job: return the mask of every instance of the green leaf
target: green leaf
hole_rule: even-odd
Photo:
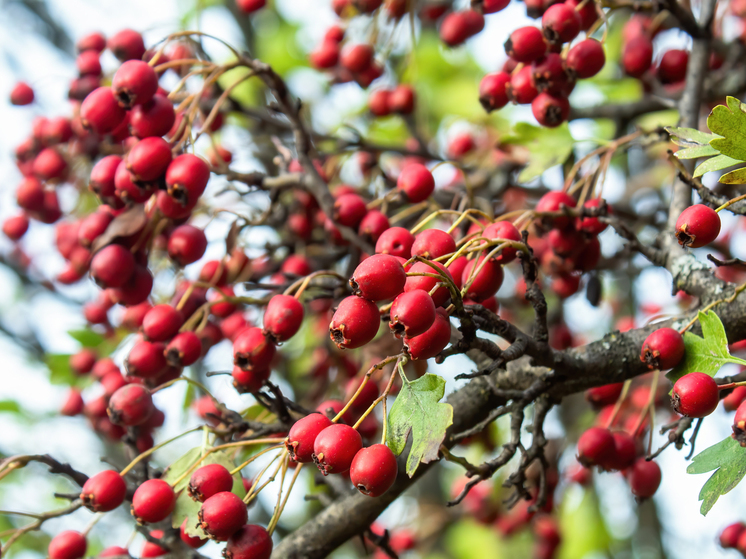
[[[710,140],[710,144],[722,154],[741,161],[746,161],[746,112],[743,105],[738,99],[728,96],[726,100],[727,106],[719,105],[714,108],[708,117],[707,122],[708,128],[714,133],[723,137]]]
[[[169,466],[161,479],[171,484],[185,474],[202,455],[202,447],[196,447],[188,451],[181,457]],[[177,492],[187,487],[189,480],[189,476],[185,476],[186,477],[173,487]]]
[[[709,145],[710,141],[719,137],[714,134],[705,133],[693,128],[673,127],[665,127],[665,130],[671,135],[671,141],[677,145],[684,147],[689,147]]]
[[[0,400],[0,412],[7,412],[16,414],[21,413],[22,409],[19,403],[15,401],[11,400]]]
[[[694,159],[704,157],[709,157],[718,155],[719,153],[716,149],[709,145],[696,145],[694,146],[678,150],[674,155],[679,159]]]
[[[420,463],[427,463],[438,459],[439,448],[445,437],[447,428],[452,424],[453,410],[448,403],[439,403],[443,396],[445,389],[445,380],[435,374],[426,374],[417,380],[409,382],[400,370],[403,386],[390,411],[388,418],[387,444],[396,455],[402,454],[411,431],[412,443],[406,466],[407,474],[412,478]]]
[[[517,123],[513,130],[513,133],[503,138],[501,142],[505,144],[519,144],[525,147],[530,153],[529,162],[519,175],[518,182],[528,182],[537,177],[550,168],[563,163],[572,152],[574,141],[567,124],[551,129],[541,128],[525,123]]]
[[[746,168],[741,168],[727,173],[720,177],[719,182],[725,184],[742,184],[746,183]]]
[[[708,172],[718,171],[742,163],[741,160],[734,159],[724,155],[718,155],[707,160],[700,164],[695,170],[693,174],[695,178],[703,175]]]
[[[686,374],[693,372],[701,372],[713,376],[717,373],[720,368],[727,363],[735,363],[746,364],[744,360],[734,357],[729,354],[726,334],[722,322],[714,311],[704,313],[700,311],[698,317],[702,330],[703,338],[688,331],[683,336],[686,351],[683,359],[672,371],[667,374],[668,379],[674,382]]]
[[[735,439],[729,436],[719,443],[710,447],[693,458],[692,462],[687,469],[688,474],[700,474],[715,470],[714,474],[709,478],[700,491],[699,498],[702,503],[700,510],[702,515],[706,515],[721,495],[726,494],[736,486],[746,474],[746,452]]]
[[[105,341],[105,338],[100,334],[90,329],[87,328],[83,329],[69,330],[67,334],[80,343],[84,347],[88,347],[93,348],[98,346]]]
[[[207,539],[207,535],[199,526],[198,515],[201,505],[201,503],[192,499],[186,491],[182,491],[177,498],[172,517],[172,527],[179,528],[186,518],[187,521],[185,530],[189,536],[198,536],[203,539]]]

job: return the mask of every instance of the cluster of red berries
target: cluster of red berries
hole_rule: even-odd
[[[720,546],[726,549],[734,549],[740,552],[746,558],[746,525],[742,522],[736,522],[725,527],[722,531],[719,537]]]

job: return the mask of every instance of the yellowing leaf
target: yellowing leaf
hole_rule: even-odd
[[[741,161],[746,161],[746,112],[743,105],[738,99],[728,96],[726,100],[727,106],[721,105],[714,107],[707,120],[707,125],[712,132],[723,137],[710,140],[710,144],[722,154]]]
[[[708,172],[717,171],[742,163],[742,161],[723,155],[718,155],[701,163],[695,170],[693,174],[695,178],[703,175]]]
[[[742,184],[746,183],[746,168],[741,168],[727,173],[722,176],[718,181],[724,184]]]

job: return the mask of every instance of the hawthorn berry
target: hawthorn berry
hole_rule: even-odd
[[[355,295],[374,302],[393,298],[403,291],[407,279],[406,272],[397,257],[385,254],[376,254],[365,259],[355,270],[349,283]]]
[[[551,191],[542,196],[539,200],[535,208],[538,213],[552,213],[561,212],[563,206],[570,208],[576,207],[576,201],[569,195],[561,191]],[[567,227],[570,223],[571,218],[563,216],[559,217],[547,217],[542,218],[542,223],[552,225],[556,228],[563,229]]]
[[[362,447],[362,439],[358,431],[347,425],[341,424],[334,424],[320,431],[315,440],[312,458],[323,475],[344,473],[349,470],[356,454]]]
[[[49,559],[81,559],[86,554],[87,544],[86,537],[78,531],[66,530],[58,534],[51,539],[48,548],[48,555]]]
[[[71,369],[78,375],[82,375],[91,372],[96,362],[97,358],[96,352],[90,348],[84,348],[77,353],[70,356],[69,363]]]
[[[685,347],[683,339],[680,333],[674,329],[670,328],[660,328],[649,335],[643,343],[641,353],[641,361],[647,364],[649,369],[658,369],[665,370],[673,368],[680,362],[684,355],[685,351]]]
[[[34,91],[26,82],[17,82],[10,93],[10,101],[12,105],[19,106],[23,106],[31,104],[34,100]]]
[[[358,233],[363,237],[374,243],[376,243],[383,233],[390,228],[390,224],[388,218],[381,212],[377,210],[369,210],[359,224]]]
[[[501,239],[511,241],[522,241],[521,232],[509,221],[497,221],[486,226],[481,236],[492,240]],[[500,253],[491,258],[496,262],[503,264],[511,263],[516,258],[518,250],[512,247],[503,247]]]
[[[600,221],[597,217],[592,217],[586,216],[584,217],[579,217],[576,222],[576,226],[578,230],[591,235],[597,235],[604,231],[608,226],[608,224]],[[611,213],[611,208],[602,198],[594,198],[586,201],[583,205],[584,208],[594,209],[599,207],[603,204],[605,204],[607,213]]]
[[[567,98],[556,96],[542,91],[532,102],[532,113],[540,125],[549,128],[555,128],[567,120],[570,112],[570,106]]]
[[[146,421],[150,416],[154,409],[150,391],[145,387],[139,384],[129,384],[120,388],[110,397],[107,412],[113,424],[128,426],[140,425]]]
[[[259,10],[266,6],[266,0],[236,0],[236,4],[239,9],[243,12],[249,14]]]
[[[147,379],[154,378],[160,375],[167,365],[166,359],[164,355],[165,349],[165,344],[158,342],[152,342],[144,340],[138,340],[132,347],[125,361],[125,367],[129,375]]]
[[[110,87],[99,87],[86,96],[81,105],[80,110],[80,116],[83,126],[91,129],[99,134],[106,134],[111,132],[121,124],[125,120],[126,114],[126,110],[119,106],[113,91]]]
[[[725,528],[724,528],[719,537],[719,542],[722,547],[727,549],[730,548],[736,548],[739,538],[746,530],[746,525],[742,522],[738,522],[729,525]]]
[[[719,402],[719,390],[717,382],[710,376],[704,373],[696,372],[691,372],[678,379],[674,385],[671,398],[673,407],[676,412],[687,417],[700,418],[709,415],[716,409]]]
[[[129,552],[126,548],[119,546],[111,546],[105,549],[97,556],[102,558],[107,557],[113,557],[120,556],[125,557],[129,556]]]
[[[590,388],[585,393],[585,399],[596,408],[601,408],[608,405],[615,404],[622,392],[624,383],[616,383]]]
[[[506,8],[509,4],[509,0],[482,0],[481,4],[482,6],[482,12],[485,14],[489,14],[498,12]]]
[[[557,43],[566,43],[570,42],[579,34],[581,26],[580,14],[570,5],[562,3],[551,5],[542,16],[542,24],[544,36],[550,44]]]
[[[201,547],[207,543],[208,539],[203,539],[198,536],[192,536],[188,534],[187,529],[187,519],[185,518],[180,527],[180,539],[187,545],[193,549],[196,549]]]
[[[432,325],[422,334],[409,338],[404,338],[404,347],[409,355],[413,360],[428,359],[436,356],[450,343],[451,327],[449,319],[442,309],[437,309],[435,319]]]
[[[148,137],[163,136],[169,133],[175,123],[176,115],[171,101],[165,96],[160,94],[155,94],[150,100],[145,103],[135,105],[129,112],[129,130],[132,135],[140,139]]]
[[[375,252],[381,254],[388,254],[407,259],[411,258],[411,249],[415,239],[408,229],[400,227],[391,227],[382,233],[376,242],[375,248]]]
[[[68,166],[64,157],[54,148],[49,147],[42,150],[35,158],[33,164],[33,172],[38,178],[44,181],[57,181],[65,178]]]
[[[332,68],[337,65],[339,58],[340,51],[338,42],[325,40],[315,49],[309,54],[309,60],[312,66],[320,70]]]
[[[17,241],[23,237],[27,231],[29,226],[29,220],[27,216],[22,214],[21,214],[7,218],[3,223],[2,228],[3,233],[10,239],[14,241]]]
[[[611,432],[607,429],[600,427],[591,427],[582,434],[578,441],[577,449],[578,451],[577,459],[583,466],[588,467],[595,465],[603,466],[614,461],[616,451],[614,438]]]
[[[409,269],[404,289],[405,292],[421,289],[429,293],[435,288],[438,283],[445,283],[444,279],[440,277],[431,277],[438,274],[436,267],[443,275],[452,280],[451,274],[445,266],[439,262],[417,262]],[[436,306],[442,306],[450,297],[450,291],[446,285],[440,285],[431,295]],[[428,274],[426,275],[415,275],[417,274]]]
[[[105,470],[89,478],[83,486],[80,497],[86,507],[95,512],[107,512],[113,510],[123,503],[126,495],[126,484],[123,478],[116,471],[110,470]]]
[[[60,410],[60,414],[71,417],[80,414],[84,408],[84,402],[79,390],[73,388],[69,390],[66,399]]]
[[[339,61],[342,66],[353,73],[358,73],[363,72],[369,68],[373,62],[374,50],[372,46],[367,44],[352,44],[343,48],[340,54]]]
[[[392,111],[390,105],[390,101],[391,91],[384,89],[377,89],[370,93],[368,101],[368,106],[371,113],[376,116],[388,116]]]
[[[131,278],[135,264],[135,260],[130,250],[120,245],[113,244],[105,247],[94,254],[90,265],[91,275],[96,283],[103,288],[114,288],[121,287]]]
[[[471,36],[471,29],[469,19],[464,12],[455,11],[447,14],[441,22],[439,33],[441,40],[449,46],[452,47],[462,44]]]
[[[276,346],[264,334],[260,328],[256,327],[252,327],[244,330],[237,336],[233,344],[234,364],[244,370],[268,371],[276,352]]]
[[[389,108],[392,112],[405,115],[410,114],[413,112],[415,104],[415,92],[412,86],[403,84],[397,86],[391,92],[388,99]]]
[[[358,451],[353,460],[350,469],[350,478],[354,486],[363,494],[372,497],[379,497],[391,488],[396,479],[398,472],[398,465],[394,453],[384,444],[376,444]]]
[[[479,100],[484,109],[488,112],[502,108],[508,103],[509,99],[507,91],[507,87],[511,80],[510,74],[503,72],[496,72],[485,75],[480,82],[479,91]]]
[[[329,328],[331,338],[340,349],[354,349],[362,346],[373,340],[378,331],[380,323],[380,314],[377,306],[371,301],[355,296],[349,296],[341,301],[333,315]]]
[[[717,238],[720,232],[721,222],[719,215],[712,209],[702,204],[697,204],[687,208],[682,212],[677,220],[675,230],[675,234],[679,244],[686,247],[697,248],[703,247],[712,242]]]
[[[168,340],[174,336],[182,325],[184,321],[181,311],[167,304],[153,306],[145,315],[142,324],[143,333],[148,340],[157,342]]]
[[[170,234],[167,247],[168,253],[170,258],[178,263],[182,267],[197,261],[204,255],[207,245],[207,240],[203,230],[191,225],[185,224],[174,229]]]
[[[531,65],[531,74],[536,91],[547,93],[557,97],[565,97],[574,89],[575,81],[571,79],[565,69],[564,62],[558,54],[554,53],[549,53]]]
[[[146,301],[153,287],[153,277],[147,266],[136,265],[130,277],[125,284],[120,287],[111,289],[111,296],[112,300],[125,306],[131,306],[140,304]]]
[[[659,63],[657,70],[657,74],[658,78],[662,84],[675,84],[683,81],[686,77],[689,55],[687,51],[679,49],[671,49],[664,53]]]
[[[659,487],[661,480],[661,470],[657,463],[653,461],[647,461],[644,457],[637,459],[630,469],[627,477],[632,493],[641,501],[649,498],[653,496]]]
[[[653,45],[651,40],[645,35],[640,35],[631,39],[625,43],[622,54],[622,65],[626,74],[632,77],[639,78],[643,76],[650,68],[652,64],[653,52]]]
[[[736,410],[741,403],[746,399],[746,386],[737,386],[728,395],[723,398],[723,405],[726,412],[730,412]]]
[[[421,256],[429,260],[434,260],[442,256],[454,253],[456,250],[456,243],[452,236],[443,230],[437,229],[426,229],[415,236],[414,242],[411,248],[411,256]]]
[[[478,300],[482,300],[495,295],[501,286],[504,278],[504,273],[501,264],[493,259],[487,259],[485,255],[469,261],[462,273],[461,282],[465,288],[468,284],[466,296],[471,299]]]
[[[436,308],[432,298],[427,292],[420,288],[399,294],[394,300],[390,310],[390,320],[389,325],[392,331],[397,338],[405,337],[410,338],[424,334],[434,323],[436,316]]]
[[[170,146],[163,138],[157,137],[148,137],[141,140],[131,148],[125,160],[127,168],[137,182],[149,182],[154,181],[164,175],[172,160],[172,155]]]
[[[580,79],[586,79],[594,76],[602,69],[605,63],[605,55],[602,44],[598,41],[594,39],[585,39],[572,47],[568,52],[565,63],[569,73]]]
[[[269,559],[272,553],[273,545],[272,540],[266,529],[258,525],[247,524],[234,533],[229,539],[226,547],[223,553],[224,559]]]
[[[630,435],[624,432],[614,432],[612,434],[614,441],[614,446],[615,450],[611,459],[601,466],[609,470],[623,471],[630,467],[635,461],[637,457],[637,446],[634,438]]]
[[[128,60],[141,59],[145,53],[145,48],[143,39],[141,34],[131,29],[123,29],[109,38],[107,42],[107,46],[120,61],[124,62]]]
[[[535,27],[529,26],[522,27],[513,31],[504,45],[506,54],[515,61],[527,64],[539,59],[545,54],[547,47],[541,30]]]
[[[264,324],[264,331],[268,334],[270,338],[276,342],[283,342],[288,340],[297,333],[303,321],[304,313],[302,304],[294,297],[286,295],[279,294],[272,297],[269,302],[265,311],[263,322]]]
[[[178,334],[167,344],[164,350],[166,359],[170,366],[179,368],[191,365],[197,361],[201,355],[202,351],[202,342],[198,335],[190,331],[186,331]]]
[[[535,83],[531,66],[527,65],[511,75],[510,82],[507,87],[508,96],[514,104],[529,104],[535,99],[538,94]]]
[[[309,463],[313,461],[314,442],[321,431],[332,425],[331,421],[327,416],[322,413],[312,413],[298,420],[291,428],[286,439],[285,444],[292,460],[299,463]]]
[[[210,538],[219,541],[226,541],[248,521],[248,514],[246,505],[241,498],[229,491],[221,491],[204,500],[198,514],[200,526]]]
[[[141,60],[128,60],[121,65],[112,78],[112,87],[115,97],[122,108],[129,109],[138,104],[144,104],[151,100],[158,89],[158,77],[154,69],[147,63]]]
[[[132,513],[136,518],[139,523],[154,523],[162,521],[170,515],[174,508],[176,500],[176,496],[172,487],[166,482],[160,479],[151,479],[142,483],[135,491],[132,501]]]
[[[334,201],[334,220],[340,224],[349,227],[357,227],[366,214],[367,210],[365,201],[358,195],[353,193],[348,193],[340,196]]]
[[[435,186],[433,175],[425,166],[419,163],[410,163],[402,169],[397,180],[397,188],[406,198],[410,203],[418,203],[424,201],[433,193]]]
[[[149,559],[165,555],[169,553],[169,549],[161,546],[146,539],[141,550],[140,557],[144,559]],[[164,536],[164,532],[161,530],[152,530],[149,535],[161,541]]]

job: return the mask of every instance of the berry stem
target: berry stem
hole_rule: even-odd
[[[742,381],[740,382],[736,382],[720,385],[718,386],[718,390],[723,390],[735,388],[741,386],[746,386],[746,381]]]
[[[314,272],[303,278],[299,279],[288,287],[283,294],[286,295],[290,295],[297,289],[294,297],[299,300],[303,293],[309,285],[311,280],[317,277],[324,276],[328,276],[337,278],[341,280],[343,285],[345,284],[346,280],[342,275],[330,270],[324,270],[320,271]]]
[[[353,429],[357,429],[362,422],[373,410],[377,406],[379,402],[384,401],[392,389],[394,380],[396,376],[396,366],[390,377],[385,390],[369,407],[361,416],[353,426]],[[383,433],[383,440],[385,441],[387,426],[384,412]],[[402,360],[406,361],[406,357],[401,357],[397,363],[397,366],[401,367]]]
[[[92,519],[84,529],[81,533],[86,538],[92,528],[104,517],[105,513],[96,513]]]
[[[270,522],[268,529],[269,534],[272,535],[273,532],[281,515],[284,510],[290,494],[297,479],[303,466],[303,463],[298,463],[296,467],[292,478],[289,486],[287,490],[284,498],[278,510]]]
[[[275,480],[276,476],[283,464],[287,455],[287,451],[285,450],[274,457],[260,473],[244,499],[244,503],[249,504],[264,488]],[[261,478],[271,466],[279,457],[280,461],[270,477],[257,489],[257,485]]]
[[[631,385],[631,379],[629,379],[624,382],[623,386],[622,391],[616,402],[611,414],[607,422],[606,427],[608,430],[612,426],[615,419],[628,393],[629,389]]]
[[[404,356],[401,353],[394,356],[390,356],[372,366],[365,374],[359,387],[339,413],[331,420],[334,424],[341,419],[353,404],[367,383],[370,377],[376,370],[380,370],[388,364]]]
[[[717,213],[735,203],[746,198],[746,194],[744,194],[739,196],[728,201],[714,210]]]
[[[234,475],[238,473],[249,464],[253,462],[257,458],[273,450],[280,448],[278,444],[273,446],[269,447],[252,456],[244,462],[235,468],[231,470],[229,474]]]
[[[281,506],[283,493],[283,488],[288,467],[288,454],[285,452],[281,458],[280,467],[281,474],[276,504],[275,505],[272,516],[268,524],[268,532],[271,536],[279,518],[279,511]]]
[[[736,288],[732,296],[714,301],[703,308],[699,310],[696,316],[688,323],[678,331],[682,335],[698,321],[700,313],[705,313],[707,312],[719,304],[725,302],[732,303],[740,293],[746,289],[746,283],[743,283]]]
[[[203,426],[198,426],[173,437],[156,445],[142,453],[133,459],[125,468],[120,471],[120,475],[123,476],[127,474],[132,468],[142,460],[152,454],[157,450],[173,442],[186,435],[197,431],[202,430]]]

